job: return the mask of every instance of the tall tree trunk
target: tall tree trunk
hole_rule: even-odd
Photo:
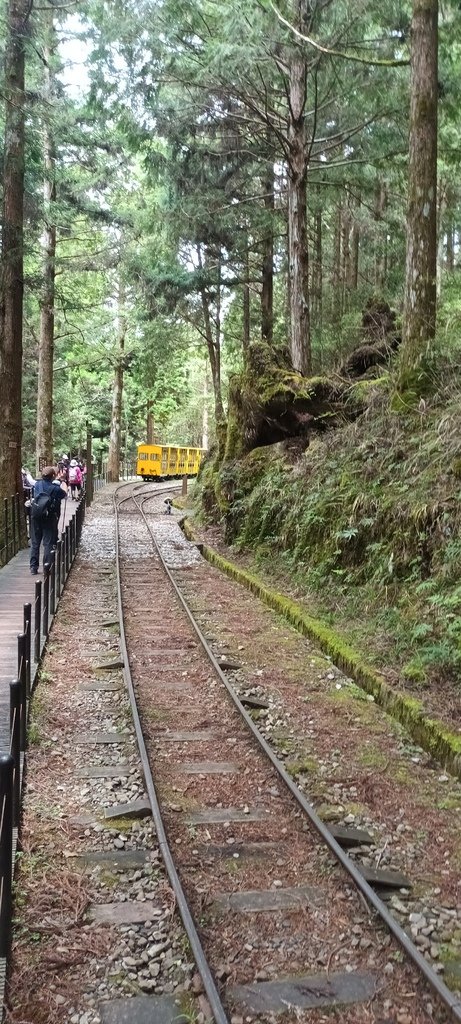
[[[309,313],[309,268],[307,242],[307,231],[306,192],[307,176],[303,153],[297,145],[297,140],[292,137],[290,161],[291,165],[288,172],[288,230],[289,252],[290,302],[290,348],[293,367],[301,374],[308,375],[311,371],[310,320]]]
[[[312,305],[314,322],[317,333],[321,336],[322,326],[322,290],[323,286],[322,275],[322,209],[317,209],[315,213],[314,222],[314,255],[312,281],[313,302]]]
[[[213,322],[210,297],[207,287],[201,286],[201,298],[204,326],[211,371],[214,396],[215,416],[217,425],[224,423],[225,417],[222,397],[220,363],[220,325],[219,312],[215,324],[215,334],[213,330]],[[200,245],[197,245],[198,267],[203,271],[206,265],[206,257],[203,253]],[[218,290],[220,296],[220,279]]]
[[[154,444],[154,423],[153,404],[150,398],[147,403],[146,418],[146,442],[149,446]]]
[[[306,190],[307,182],[304,130],[304,119],[302,115],[290,122],[290,164],[288,170],[288,252],[290,283],[290,339],[291,358],[294,369],[306,377],[310,372],[309,283],[308,274]],[[295,60],[291,70],[291,89],[292,101],[298,94],[299,102],[295,109],[299,110],[301,103],[302,86],[305,76],[304,60]]]
[[[448,271],[453,271],[454,267],[454,232],[452,215],[450,214],[447,230],[446,255],[446,266]]]
[[[247,237],[246,242],[244,256],[244,273],[243,296],[243,335],[242,339],[243,355],[244,365],[247,361],[248,350],[250,343],[251,324],[250,313],[250,279],[249,256],[249,243]]]
[[[208,432],[208,369],[205,365],[205,370],[203,390],[203,403],[202,426],[202,447],[204,450],[208,450],[209,437]]]
[[[309,267],[307,225],[307,185],[308,151],[306,137],[305,105],[306,101],[306,60],[299,50],[294,50],[290,65],[289,78],[289,116],[288,137],[289,149],[288,172],[288,245],[290,288],[290,348],[293,367],[304,376],[311,372],[311,349],[309,303]],[[295,0],[296,24],[299,29],[304,25],[308,5],[306,0]]]
[[[21,403],[22,381],[23,287],[23,238],[25,95],[24,81],[25,71],[25,42],[31,5],[28,0],[8,0],[8,35],[6,44],[4,85],[5,105],[3,184],[2,237],[0,299],[0,499],[21,490],[21,463],[22,417]]]
[[[124,369],[124,355],[126,331],[125,298],[125,290],[124,283],[120,279],[118,294],[118,322],[117,343],[116,364],[114,377],[110,435],[107,474],[109,482],[118,482],[120,474],[120,460],[122,413],[123,385]]]
[[[55,175],[55,153],[49,114],[54,94],[52,63],[56,44],[53,22],[53,11],[51,7],[45,14],[46,21],[45,30],[46,34],[44,50],[45,64],[45,84],[44,93],[45,109],[43,129],[44,175],[44,216],[45,220],[42,239],[43,263],[43,282],[40,306],[40,333],[38,359],[37,407],[36,434],[36,472],[53,461],[53,370],[54,348],[56,230],[55,215],[56,188]]]
[[[438,5],[437,0],[413,0],[413,11],[411,29],[411,83],[409,169],[405,290],[402,353],[402,380],[421,362],[435,334],[436,324],[437,200],[437,183]]]
[[[436,281],[436,299],[440,299],[442,288],[442,275],[444,267],[444,228],[445,214],[447,202],[447,193],[441,182],[438,190],[439,196],[436,219],[437,225],[436,229],[437,233]]]
[[[202,307],[211,373],[214,396],[215,417],[217,425],[225,420],[224,408],[222,398],[220,368],[220,353],[213,336],[212,323],[212,319],[210,309],[210,299],[206,289],[202,289],[201,293]]]
[[[386,210],[388,198],[386,185],[381,179],[376,183],[374,218],[377,225],[376,232],[375,255],[375,286],[378,293],[382,293],[384,289],[386,281],[386,272],[385,267],[387,235],[387,225],[385,225],[385,236],[380,226]]]
[[[284,256],[285,256],[283,265],[284,287],[285,298],[284,305],[284,312],[286,327],[286,333],[289,335],[291,314],[291,281],[289,269],[289,253],[288,232],[287,230],[284,240]]]
[[[351,216],[348,202],[343,211],[341,232],[342,234],[342,278],[343,308],[347,311],[349,308],[349,292],[350,284],[351,262],[350,233],[351,235]]]
[[[340,286],[341,276],[341,247],[342,235],[341,231],[342,217],[342,209],[340,203],[337,208],[334,227],[332,269],[332,317],[333,325],[337,327],[340,325],[342,313],[342,295]]]
[[[221,342],[222,320],[221,310],[222,304],[222,266],[221,259],[218,260],[217,271],[216,296],[215,305],[214,331],[216,355],[218,365],[219,379],[221,378]]]
[[[261,339],[271,345],[273,340],[273,286],[274,264],[274,211],[275,207],[274,184],[274,167],[271,160],[266,166],[266,174],[263,180],[264,205],[267,222],[265,229],[263,243],[261,306]]]
[[[446,200],[447,211],[446,222],[446,269],[453,272],[454,266],[455,242],[455,227],[454,214],[456,210],[457,202],[457,197],[455,189],[452,186],[448,186]]]
[[[351,248],[350,275],[349,287],[353,290],[357,290],[358,286],[359,261],[360,247],[360,226],[357,215],[361,205],[361,197],[359,192],[357,198],[356,205],[353,217],[352,229]]]

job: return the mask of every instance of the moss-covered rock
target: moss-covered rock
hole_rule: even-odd
[[[308,435],[311,430],[324,430],[330,426],[337,425],[343,417],[350,418],[357,414],[357,409],[352,403],[348,406],[345,399],[346,385],[337,378],[319,377],[305,378],[293,370],[281,355],[276,353],[263,343],[250,345],[246,369],[234,377],[230,381],[228,424],[225,460],[238,459],[254,448],[279,442],[292,437]]]
[[[211,522],[216,521],[220,516],[220,511],[215,489],[217,475],[219,464],[219,449],[214,447],[202,461],[196,483],[194,494],[195,499],[199,501],[204,519]]]
[[[362,320],[362,342],[348,357],[340,369],[341,376],[360,377],[376,367],[389,362],[401,343],[401,336],[396,324],[396,312],[392,310],[388,303],[375,296],[369,299],[364,310]]]

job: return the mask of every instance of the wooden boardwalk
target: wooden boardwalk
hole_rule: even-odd
[[[5,566],[0,569],[0,755],[9,750],[9,685],[17,676],[17,636],[23,632],[23,604],[30,602],[33,610],[35,593],[35,581],[44,577],[41,570],[38,576],[32,576],[29,569],[30,547],[22,550]],[[65,518],[61,517],[59,526],[61,531],[74,516],[77,505],[72,501],[66,501]],[[44,551],[41,547],[40,556]]]

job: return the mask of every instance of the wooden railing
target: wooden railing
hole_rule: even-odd
[[[15,494],[3,500],[3,509],[0,508],[0,566],[7,564],[24,545],[26,534],[26,530],[25,511],[23,502],[19,494]]]
[[[11,939],[12,917],[12,875],[16,849],[21,807],[21,794],[27,745],[27,729],[30,701],[37,676],[37,671],[61,594],[78,549],[85,515],[85,500],[81,499],[77,507],[75,514],[67,525],[51,556],[50,563],[45,565],[43,580],[36,581],[34,602],[23,605],[23,628],[17,639],[17,678],[10,683],[10,734],[9,749],[0,755],[0,1003],[4,997],[5,961],[9,953]]]

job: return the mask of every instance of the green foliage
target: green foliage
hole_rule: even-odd
[[[362,339],[361,310],[374,288],[391,301],[400,301],[404,266],[405,146],[407,115],[408,69],[319,56],[315,63],[315,82],[310,49],[299,46],[268,4],[254,1],[187,4],[173,0],[154,5],[148,0],[81,0],[76,13],[64,5],[54,5],[58,37],[73,39],[71,57],[86,63],[80,92],[63,65],[71,52],[67,43],[56,50],[50,62],[57,86],[51,103],[44,90],[45,7],[33,5],[31,37],[27,44],[26,321],[24,344],[24,462],[33,461],[42,269],[41,235],[45,216],[54,213],[57,226],[55,331],[55,450],[82,447],[89,419],[97,436],[95,454],[106,454],[117,347],[116,293],[119,277],[125,282],[127,326],[122,451],[128,455],[145,435],[147,402],[152,407],[157,439],[200,443],[203,409],[212,411],[211,380],[204,398],[205,365],[214,351],[220,355],[224,401],[230,373],[243,369],[244,294],[249,293],[249,339],[260,341],[262,269],[267,241],[272,234],[274,279],[273,351],[285,351],[289,329],[287,309],[286,182],[291,150],[286,135],[289,66],[293,53],[305,55],[307,76],[306,127],[310,151],[308,213],[312,276],[318,278],[311,300],[314,372],[322,374],[339,364]],[[386,62],[407,53],[408,15],[391,3],[354,8],[349,0],[315,8],[313,33],[321,42],[340,37],[345,51]],[[459,225],[459,46],[453,42],[452,13],[447,10],[440,25],[440,213],[442,233]],[[329,502],[305,511],[305,521],[289,524],[300,551],[306,529],[327,542],[332,571],[339,585],[372,523],[341,521],[334,539],[323,525]],[[443,268],[441,328],[450,334],[460,329],[461,305],[456,275]],[[46,212],[43,197],[43,124],[50,125],[56,153],[57,198]],[[394,395],[393,409],[405,417],[418,407],[423,390],[419,381]],[[261,531],[283,531],[283,497]],[[244,514],[245,497],[235,486],[235,531]],[[348,271],[355,238],[358,255],[356,280]],[[367,538],[368,549],[379,561],[378,538]],[[360,384],[351,389],[349,402],[360,404]],[[204,300],[208,306],[209,324],[204,319]],[[224,491],[218,505],[231,501]],[[340,500],[348,501],[346,482]],[[315,237],[320,217],[321,238]]]
[[[358,642],[370,643],[377,661],[385,663],[391,650],[393,660],[401,663],[405,679],[417,688],[433,677],[451,674],[461,681],[461,591],[460,490],[457,466],[461,456],[461,438],[459,349],[450,345],[438,349],[438,374],[423,406],[395,411],[391,379],[388,391],[380,389],[377,401],[359,421],[314,442],[294,464],[277,446],[258,450],[240,462],[225,465],[214,483],[215,492],[221,487],[233,500],[219,506],[219,514],[225,517],[227,537],[239,546],[252,548],[263,564],[279,558],[302,589],[316,598],[325,614],[339,610]],[[254,473],[253,459],[259,459],[260,472]]]

